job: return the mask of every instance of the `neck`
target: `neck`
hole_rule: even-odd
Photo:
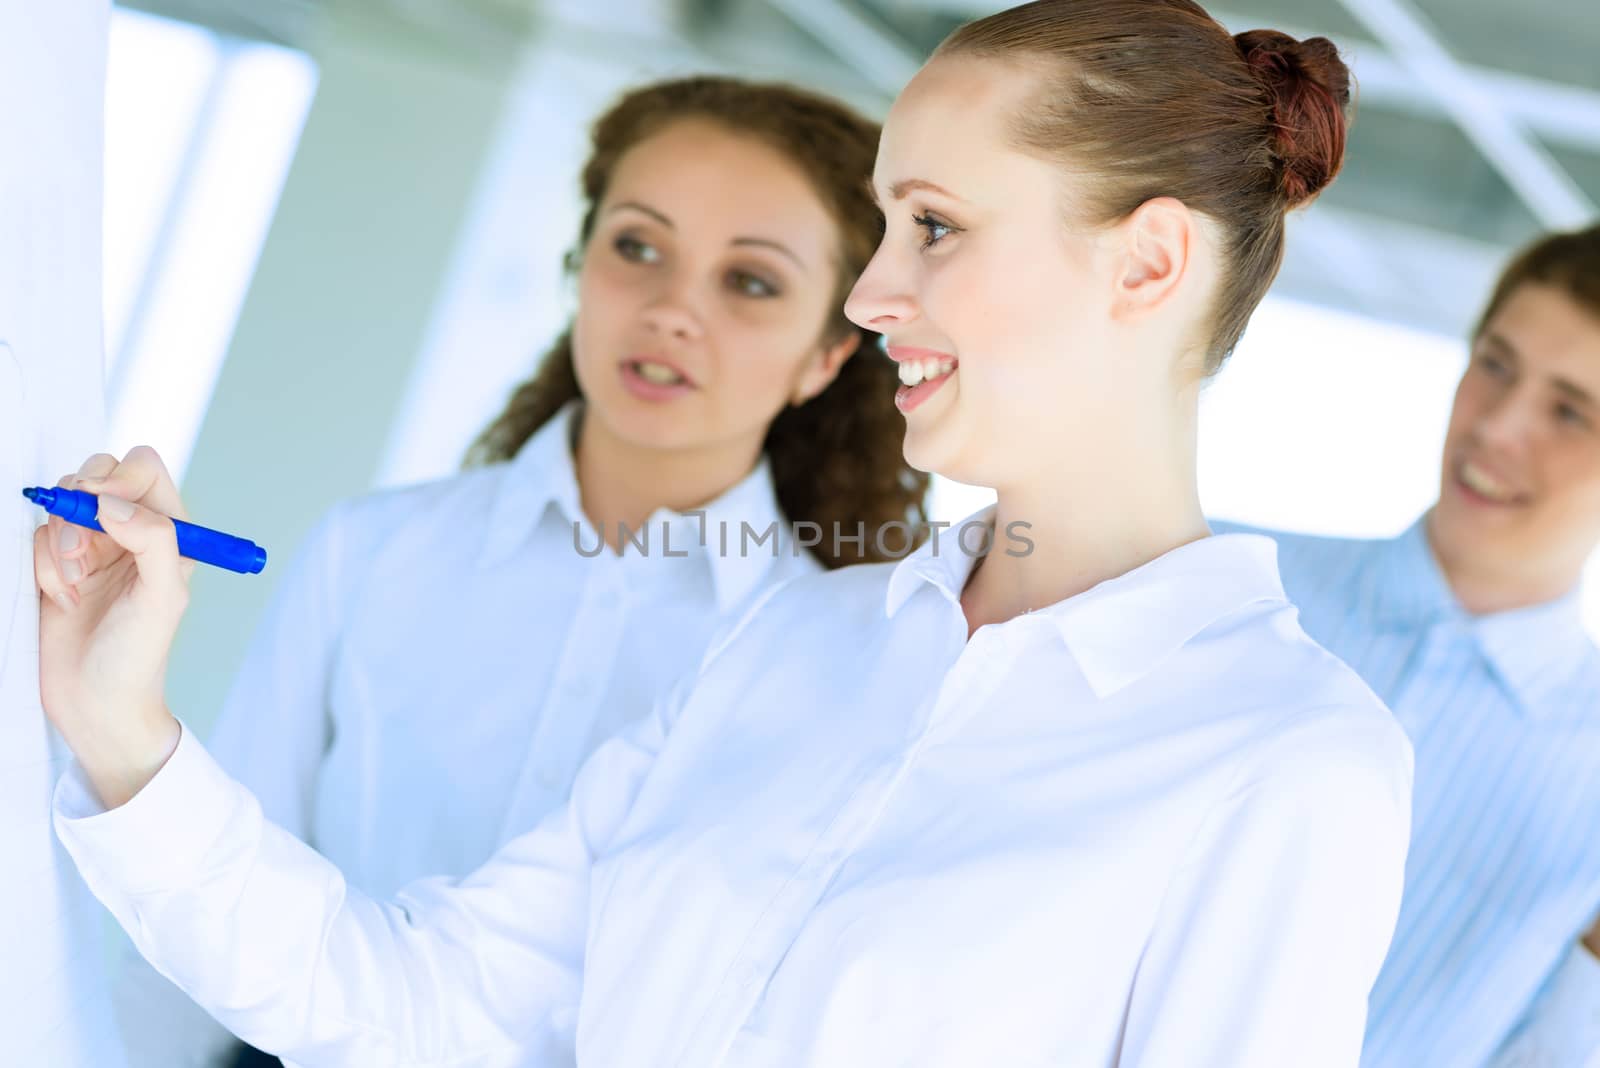
[[[1131,452],[1114,464],[1087,464],[1075,471],[1055,470],[1023,487],[999,490],[994,550],[982,560],[962,596],[970,633],[980,626],[1005,621],[1023,613],[1063,601],[1210,533],[1198,501],[1191,439],[1159,454]],[[1007,535],[1012,529],[1034,542],[1027,555],[1009,555],[1006,549],[1025,550]]]
[[[581,504],[585,517],[596,527],[613,550],[620,550],[622,525],[636,531],[660,508],[681,513],[704,506],[724,494],[750,473],[759,458],[759,443],[753,448],[664,449],[638,445],[621,439],[590,413],[585,413],[579,430],[575,462]]]
[[[1444,551],[1434,532],[1434,515],[1431,510],[1423,524],[1428,546],[1452,593],[1465,611],[1474,616],[1479,616],[1525,608],[1554,601],[1567,594],[1578,584],[1582,566],[1558,568],[1542,574],[1517,569],[1515,560],[1502,557],[1493,559],[1477,559]]]

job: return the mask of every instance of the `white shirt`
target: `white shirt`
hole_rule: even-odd
[[[376,494],[337,505],[315,531],[286,577],[230,692],[208,747],[221,765],[258,796],[268,817],[312,844],[362,890],[384,898],[421,875],[464,875],[565,800],[579,768],[594,747],[649,709],[654,699],[697,665],[718,626],[731,622],[768,586],[821,569],[815,558],[788,538],[766,461],[705,509],[706,544],[701,546],[699,517],[660,510],[647,521],[648,542],[590,556],[599,543],[581,510],[571,445],[580,408],[574,403],[538,431],[511,462],[429,484]],[[739,551],[739,523],[761,530],[776,524],[784,540]],[[717,532],[730,529],[728,552],[721,552]]]
[[[764,589],[821,566],[787,535],[766,461],[704,510],[705,546],[699,516],[658,511],[621,555],[603,550],[582,512],[571,447],[581,409],[575,402],[539,430],[512,460],[453,478],[342,502],[316,527],[286,572],[226,701],[208,746],[220,764],[258,796],[267,816],[335,862],[353,885],[382,898],[422,875],[465,875],[567,798],[577,769],[596,745],[650,708],[654,698],[698,664],[719,621],[730,622]],[[138,1063],[166,1068],[209,1063],[233,1041],[138,960],[118,984],[119,1015]],[[759,534],[776,524],[780,541],[741,540],[743,522]]]
[[[1154,1066],[1270,1068],[1356,1065],[1367,1001],[1398,910],[1409,815],[1410,747],[1393,719],[1356,675],[1305,637],[1280,589],[1270,540],[1240,534],[1197,541],[1074,598],[968,635],[958,596],[972,565],[945,537],[896,565],[861,566],[788,583],[714,646],[700,672],[627,732],[600,747],[578,777],[571,802],[462,882],[425,880],[383,905],[345,884],[334,867],[261,818],[259,807],[186,733],[166,767],[126,806],[103,813],[76,771],[61,781],[57,829],[92,887],[151,959],[242,1035],[301,1064],[681,1066]]]

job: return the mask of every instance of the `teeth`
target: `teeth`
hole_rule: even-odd
[[[1472,490],[1495,501],[1507,501],[1513,496],[1512,488],[1472,463],[1464,463],[1461,469],[1461,480]]]
[[[656,363],[640,361],[636,366],[641,377],[654,384],[667,385],[678,384],[684,381],[680,375],[668,368]]]
[[[907,360],[901,362],[898,369],[900,381],[907,386],[916,386],[922,382],[945,376],[955,369],[955,361],[949,357],[941,359]]]

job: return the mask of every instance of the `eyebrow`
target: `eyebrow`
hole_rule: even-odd
[[[1480,337],[1480,342],[1485,342],[1515,358],[1520,354],[1512,343],[1501,335],[1492,331],[1485,331]]]
[[[1555,388],[1570,399],[1587,406],[1593,406],[1595,402],[1593,396],[1586,390],[1569,380],[1558,378],[1552,378],[1552,383]]]
[[[903,200],[910,192],[920,190],[932,192],[952,200],[961,201],[961,198],[933,182],[921,179],[911,178],[893,183],[889,188],[891,198],[896,201]],[[882,203],[878,196],[877,188],[870,177],[865,183],[868,193],[881,209]]]
[[[669,229],[675,228],[670,218],[659,211],[636,201],[623,201],[613,205],[608,209],[607,214],[611,214],[623,209],[631,209],[648,215]]]
[[[1568,379],[1552,376],[1549,380],[1553,388],[1568,398],[1584,405],[1591,406],[1596,405],[1595,397],[1586,389]],[[1515,346],[1502,336],[1495,333],[1485,333],[1481,339],[1516,360],[1519,355]]]
[[[781,243],[771,239],[756,237],[737,237],[730,244],[741,247],[749,246],[769,248],[787,257],[797,265],[803,271],[807,269],[806,265],[797,254]]]
[[[807,270],[807,265],[797,254],[781,242],[768,238],[749,236],[741,236],[734,239],[731,244],[737,247],[764,247],[775,251],[785,256],[796,264],[802,271]],[[646,214],[670,230],[674,230],[675,226],[670,218],[661,212],[637,201],[624,201],[613,205],[608,209],[607,215],[623,209],[630,209]]]

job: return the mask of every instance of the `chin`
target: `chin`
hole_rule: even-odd
[[[1506,521],[1508,516],[1462,514],[1450,509],[1436,510],[1429,532],[1435,548],[1440,554],[1458,561],[1471,560],[1489,561],[1522,555],[1526,546],[1526,533],[1520,524]]]
[[[692,420],[682,418],[679,414],[643,402],[625,394],[617,397],[609,396],[589,401],[589,410],[613,437],[636,447],[649,448],[667,448],[680,447],[697,434]]]
[[[907,465],[920,472],[955,478],[950,472],[952,458],[949,451],[942,446],[941,435],[917,430],[908,426],[903,445],[903,454]]]

